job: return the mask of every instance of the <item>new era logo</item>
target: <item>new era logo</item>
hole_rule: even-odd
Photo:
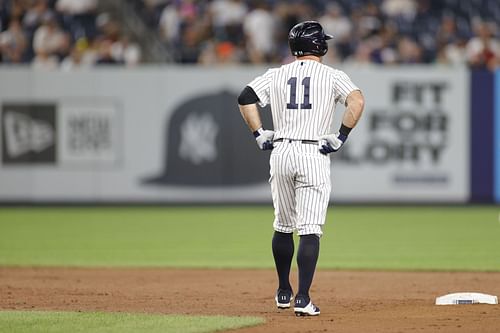
[[[2,154],[2,160],[4,164],[21,164],[44,163],[55,162],[56,139],[55,116],[55,105],[17,104],[2,105],[2,141],[3,145]]]
[[[23,114],[15,112],[7,112],[4,117],[4,126],[6,145],[6,155],[11,158],[16,158],[29,152],[39,153],[54,144],[54,130],[50,123],[43,121],[33,119]]]

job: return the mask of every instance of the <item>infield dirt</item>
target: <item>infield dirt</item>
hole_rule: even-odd
[[[321,309],[320,317],[299,318],[294,316],[293,310],[277,310],[274,303],[275,273],[271,270],[210,270],[66,268],[0,268],[0,309],[129,312],[175,314],[246,316],[259,316],[265,318],[266,324],[237,330],[233,332],[285,332],[289,333],[328,332],[500,332],[500,305],[468,305],[434,306],[435,297],[452,292],[471,291],[500,295],[500,273],[448,272],[380,272],[356,271],[318,271],[311,292],[312,298]]]

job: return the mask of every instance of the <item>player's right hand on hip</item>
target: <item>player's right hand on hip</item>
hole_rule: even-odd
[[[273,140],[275,132],[270,130],[265,130],[262,128],[260,128],[254,132],[255,139],[257,143],[257,144],[261,150],[271,150],[274,148],[273,144]]]
[[[320,154],[321,153],[325,155],[334,152],[338,151],[340,149],[347,139],[347,136],[339,133],[334,133],[336,134],[331,134],[320,136],[318,142]]]

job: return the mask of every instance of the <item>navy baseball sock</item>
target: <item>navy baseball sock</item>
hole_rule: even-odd
[[[305,298],[306,304],[310,301],[309,294],[309,290],[312,283],[313,278],[319,254],[319,236],[312,234],[310,235],[306,235],[300,236],[299,248],[298,249],[297,260],[299,275],[299,288],[297,296],[301,296]]]
[[[294,252],[294,248],[293,233],[283,233],[275,231],[272,241],[272,249],[276,268],[279,280],[279,289],[288,290],[292,290],[289,280],[289,276],[291,265],[292,260]]]

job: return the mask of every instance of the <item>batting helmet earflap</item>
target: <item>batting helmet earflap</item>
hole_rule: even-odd
[[[292,53],[295,56],[315,55],[320,57],[325,55],[328,51],[328,47],[326,40],[332,39],[333,35],[325,34],[322,26],[317,21],[306,21],[296,24],[290,31],[288,37],[289,46]]]

